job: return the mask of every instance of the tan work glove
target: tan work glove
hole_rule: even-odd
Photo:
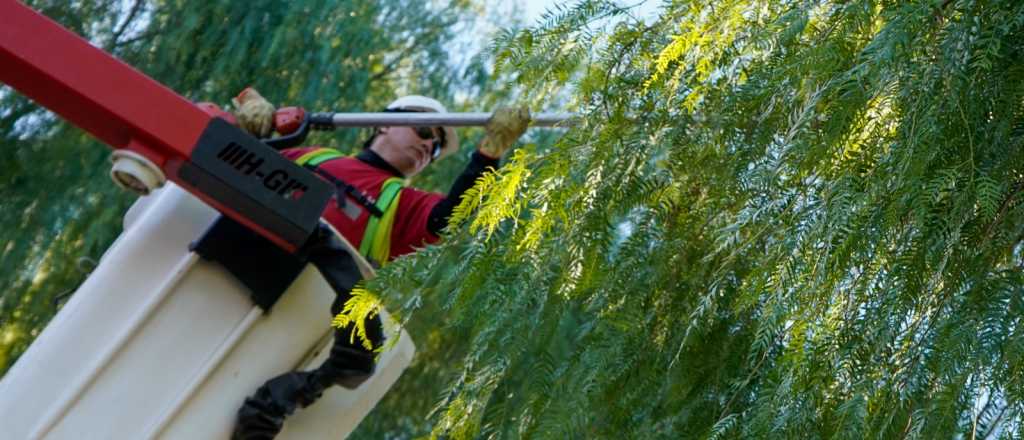
[[[261,139],[268,138],[273,130],[273,116],[276,109],[272,104],[260,95],[258,91],[250,87],[245,89],[236,97],[232,99],[234,106],[234,114],[240,127],[251,134]]]
[[[486,136],[479,146],[479,151],[486,156],[495,159],[501,158],[504,154],[526,130],[531,119],[529,110],[524,107],[515,108],[509,107],[501,107],[495,111],[485,127]]]

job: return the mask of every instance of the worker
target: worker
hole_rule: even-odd
[[[305,147],[282,150],[284,156],[312,170],[337,188],[337,192],[324,211],[321,220],[327,222],[350,242],[371,264],[380,265],[425,245],[437,242],[461,196],[489,168],[497,168],[499,160],[525,131],[530,121],[529,111],[524,108],[501,108],[496,111],[485,128],[486,136],[472,155],[469,163],[456,179],[447,195],[405,187],[405,181],[421,172],[432,163],[457,151],[460,140],[452,127],[375,127],[358,154],[352,158],[330,148]],[[375,367],[375,354],[350,335],[355,326],[335,330],[335,340],[327,360],[314,371],[287,373],[269,380],[247,399],[239,411],[234,439],[271,439],[283,426],[284,419],[298,407],[305,407],[314,402],[328,386],[337,384],[352,390],[372,375]],[[350,257],[331,229],[322,224],[299,252],[317,267],[337,295],[331,309],[332,316],[340,312],[356,279],[349,271],[339,270],[339,259]],[[235,113],[239,126],[259,138],[270,137],[275,108],[254,89],[246,88],[234,99]],[[447,112],[441,103],[429,97],[413,95],[399,98],[387,106],[385,112]],[[380,319],[378,315],[366,322],[367,336],[373,348],[380,347],[384,340]]]

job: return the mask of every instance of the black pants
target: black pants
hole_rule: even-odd
[[[345,303],[351,296],[351,290],[362,277],[355,259],[329,227],[321,224],[302,250],[310,262],[316,267],[335,293],[335,297],[331,309],[331,317],[336,316],[343,308]],[[318,368],[331,383],[353,388],[373,374],[375,354],[364,348],[358,337],[352,338],[356,325],[351,325],[345,328],[335,329],[334,343],[329,358]],[[375,350],[380,347],[384,338],[380,316],[376,315],[365,323],[367,337]]]
[[[316,401],[327,387],[336,384],[354,390],[374,373],[375,366],[375,353],[365,348],[358,337],[353,337],[356,326],[352,323],[348,327],[334,329],[334,341],[327,359],[313,371],[286,373],[269,380],[247,399],[239,411],[233,439],[271,439],[281,430],[285,418],[298,407],[305,407]],[[299,253],[316,267],[335,293],[331,309],[331,317],[337,315],[351,296],[351,290],[362,277],[355,259],[329,227],[321,223],[316,231],[302,248]],[[382,345],[384,338],[380,316],[376,315],[365,323],[367,337],[375,350]]]

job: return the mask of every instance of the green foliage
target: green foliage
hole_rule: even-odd
[[[390,264],[365,286],[402,317],[419,350],[414,365],[354,437],[520,438],[1019,438],[1024,394],[1024,202],[1024,4],[1013,0],[681,1],[666,2],[658,20],[638,21],[629,9],[598,0],[556,10],[535,27],[503,32],[494,42],[495,78],[510,78],[514,86],[480,87],[481,102],[511,97],[539,108],[556,108],[584,113],[582,123],[519,151],[506,168],[488,176],[463,204],[446,242]],[[196,99],[223,100],[251,82],[275,101],[354,109],[383,105],[411,73],[424,91],[453,90],[438,67],[447,16],[427,27],[422,7],[398,0],[350,7],[410,32],[440,32],[427,42],[376,31],[383,21],[345,19],[350,10],[314,2],[259,2],[243,5],[158,2],[144,11],[152,26],[113,37],[129,11],[119,2],[85,2],[53,7],[46,13],[110,46],[125,59]],[[83,277],[73,261],[80,256],[98,257],[114,235],[126,199],[106,183],[105,153],[82,134],[54,123],[15,95],[2,95],[0,134],[12,153],[0,158],[1,221],[8,244],[0,256],[2,362],[9,362],[49,317],[37,311]],[[417,182],[441,189],[466,160],[461,154]],[[402,52],[409,40],[425,44]],[[344,34],[335,48],[330,32]],[[343,135],[324,143],[354,140]]]
[[[1024,280],[1024,4],[1017,1],[682,1],[667,2],[658,19],[649,23],[630,18],[630,10],[592,0],[558,11],[537,27],[503,33],[496,42],[498,72],[513,73],[525,99],[540,105],[567,104],[587,117],[551,146],[522,151],[508,170],[491,175],[464,202],[447,243],[389,265],[369,287],[413,323],[425,318],[470,341],[443,361],[426,352],[451,381],[428,423],[432,438],[1016,438],[1021,430]]]
[[[343,309],[332,320],[331,326],[339,328],[345,328],[351,325],[355,325],[355,331],[351,333],[350,342],[354,343],[358,337],[362,346],[369,350],[373,350],[372,342],[369,338],[365,325],[367,320],[375,317],[380,312],[381,306],[380,300],[373,294],[361,287],[357,286],[351,292],[352,297],[345,303]],[[392,344],[397,341],[390,341]]]

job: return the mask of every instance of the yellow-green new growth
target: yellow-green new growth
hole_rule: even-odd
[[[373,350],[372,342],[368,338],[366,330],[366,322],[378,314],[382,307],[380,299],[362,286],[357,286],[351,291],[351,296],[345,303],[342,311],[332,319],[332,326],[339,328],[345,328],[354,323],[356,331],[351,334],[350,342],[354,342],[357,336],[360,340],[362,346],[369,350]]]
[[[456,226],[464,222],[477,210],[477,216],[469,226],[470,232],[474,234],[481,229],[486,230],[489,238],[503,220],[510,218],[517,218],[526,201],[518,197],[521,185],[530,176],[530,171],[527,167],[529,155],[525,149],[519,149],[514,152],[510,161],[498,171],[489,172],[478,178],[475,185],[464,193],[461,203],[454,209],[449,224]]]

